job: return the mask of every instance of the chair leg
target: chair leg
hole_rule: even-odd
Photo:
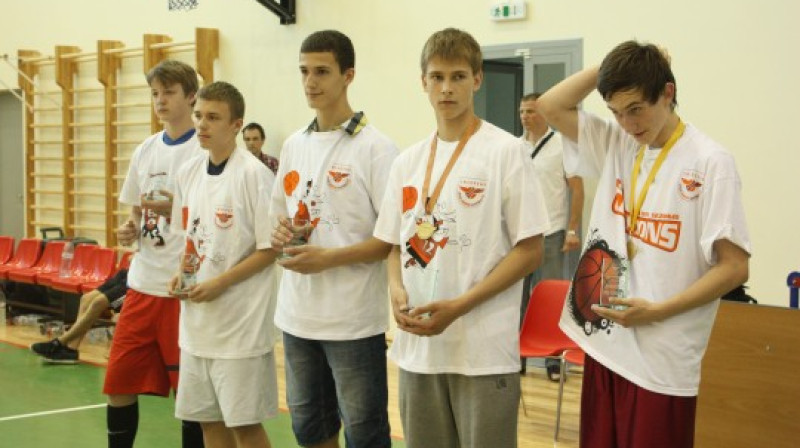
[[[527,408],[525,400],[523,391],[521,389],[520,397],[523,407],[523,411],[525,416],[527,417],[528,416],[527,412]]]
[[[558,394],[557,409],[557,413],[554,436],[554,442],[557,442],[560,428],[560,423],[561,411],[563,396],[563,391],[566,374],[566,351],[560,355],[560,360],[559,390]]]

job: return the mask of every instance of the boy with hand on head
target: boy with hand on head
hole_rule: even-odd
[[[517,417],[520,394],[518,332],[522,279],[541,263],[543,232],[549,228],[548,216],[531,163],[526,162],[520,140],[478,117],[474,114],[474,95],[483,80],[481,49],[477,42],[466,32],[452,28],[433,33],[424,46],[421,59],[422,84],[436,116],[436,133],[402,152],[393,165],[374,236],[393,246],[388,261],[391,301],[398,330],[389,355],[400,366],[399,387],[400,412],[408,447],[517,447]]]
[[[177,268],[184,241],[177,233],[168,231],[172,208],[173,175],[186,160],[202,152],[198,146],[191,114],[198,86],[197,75],[193,68],[179,61],[165,60],[153,67],[146,76],[152,95],[154,112],[164,124],[164,130],[146,139],[134,152],[119,198],[120,202],[131,206],[130,219],[117,230],[118,243],[127,246],[138,240],[138,250],[128,270],[128,289],[125,302],[125,313],[120,313],[110,351],[103,392],[108,395],[107,419],[109,448],[132,447],[138,427],[138,394],[169,396],[170,389],[177,390],[179,356],[178,339],[179,301],[168,292],[170,277]],[[193,422],[183,422],[183,447],[203,447],[200,426]]]
[[[391,164],[397,153],[396,146],[368,122],[363,112],[354,112],[349,104],[347,91],[355,76],[355,53],[351,40],[337,30],[314,32],[303,41],[300,51],[300,72],[308,104],[316,113],[312,123],[289,137],[282,148],[276,187],[273,191],[270,215],[280,223],[273,236],[273,247],[291,256],[278,262],[285,268],[280,286],[275,323],[283,330],[288,404],[295,436],[300,445],[314,447],[338,447],[338,434],[343,422],[347,447],[381,448],[391,446],[387,408],[388,402],[385,332],[388,328],[388,313],[386,273],[382,262],[391,247],[371,236]],[[307,246],[286,247],[292,238],[289,219],[296,223],[301,219],[309,221],[312,227]]]
[[[267,213],[274,177],[268,169],[236,144],[236,138],[242,126],[245,106],[243,97],[235,87],[225,82],[214,82],[199,90],[194,110],[194,119],[200,146],[208,152],[188,161],[177,173],[173,215],[182,216],[187,246],[193,249],[198,258],[197,283],[184,290],[180,322],[181,372],[175,413],[178,418],[199,421],[202,426],[206,445],[210,447],[270,447],[269,438],[260,422],[277,414],[277,383],[273,350],[274,340],[273,321],[275,302],[273,262],[277,253],[270,249],[270,228]],[[181,275],[172,278],[171,291],[181,290]],[[229,427],[236,441],[231,440]]]
[[[667,55],[657,46],[630,41],[617,45],[598,66],[583,70],[550,89],[538,101],[539,110],[549,123],[578,144],[577,159],[580,173],[599,177],[586,246],[559,326],[587,352],[582,395],[580,440],[582,447],[654,447],[687,448],[693,446],[696,402],[701,365],[721,295],[744,283],[748,276],[750,244],[740,193],[740,180],[731,153],[690,124],[684,123],[676,112],[677,85]],[[601,259],[627,283],[600,306],[604,294],[591,294],[585,282],[597,283],[609,273],[587,268]],[[617,121],[605,120],[576,108],[596,87]]]

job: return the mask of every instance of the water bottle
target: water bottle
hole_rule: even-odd
[[[71,265],[74,255],[74,244],[70,241],[67,242],[62,251],[61,261],[59,273],[59,276],[63,278],[70,277],[70,269]]]

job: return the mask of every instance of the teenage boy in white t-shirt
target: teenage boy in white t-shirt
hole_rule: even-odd
[[[549,228],[549,220],[532,165],[526,161],[520,140],[475,115],[473,97],[483,80],[481,48],[471,35],[457,29],[446,29],[433,34],[425,45],[421,56],[422,84],[436,115],[436,132],[401,153],[394,163],[374,235],[393,246],[388,263],[393,314],[399,328],[389,354],[398,365],[400,412],[408,447],[517,447],[517,412],[520,396],[518,328],[522,279],[541,263],[543,233]]]
[[[125,312],[120,314],[110,351],[103,392],[108,395],[107,421],[109,448],[133,447],[139,421],[138,394],[168,396],[171,390],[177,390],[179,355],[178,341],[179,301],[168,292],[169,279],[177,268],[183,242],[180,235],[168,230],[171,219],[174,174],[184,162],[202,152],[198,146],[191,114],[198,86],[197,75],[193,68],[179,61],[165,60],[155,66],[146,76],[152,94],[154,111],[164,125],[164,130],[149,137],[134,151],[119,197],[120,202],[131,206],[130,219],[117,230],[118,242],[127,246],[138,240],[138,251],[129,268]],[[197,423],[183,422],[183,446],[203,446],[202,434]]]
[[[274,340],[273,322],[275,301],[274,260],[277,254],[270,246],[271,229],[267,214],[274,175],[244,148],[236,147],[236,137],[243,124],[245,104],[242,95],[234,86],[224,82],[214,82],[198,90],[194,119],[200,146],[209,152],[187,162],[177,173],[173,216],[182,216],[186,245],[182,266],[185,271],[187,261],[196,256],[197,265],[191,266],[198,282],[194,285],[182,285],[181,275],[176,275],[171,282],[172,292],[181,289],[186,299],[182,304],[179,344],[181,349],[180,389],[177,395],[176,417],[201,422],[205,438],[210,446],[226,446],[231,428],[238,447],[269,447],[270,443],[261,422],[277,414],[277,383],[273,350]]]
[[[273,238],[273,246],[291,257],[278,262],[285,268],[280,286],[275,322],[283,332],[286,370],[287,400],[295,436],[301,446],[338,447],[338,434],[343,422],[348,447],[380,448],[391,446],[387,407],[388,400],[385,333],[388,328],[388,308],[386,274],[383,261],[390,247],[372,236],[391,164],[397,153],[396,146],[367,121],[363,112],[354,113],[348,102],[347,90],[355,75],[355,53],[350,39],[340,32],[330,30],[313,33],[303,41],[300,51],[300,71],[309,107],[315,110],[316,116],[311,124],[290,136],[283,145],[270,211],[272,222],[280,221]],[[307,245],[298,247],[283,246],[291,239],[288,222],[307,218],[313,227]]]
[[[658,447],[681,448],[693,446],[696,401],[701,365],[721,295],[744,283],[748,276],[750,244],[740,195],[741,185],[731,153],[690,124],[685,124],[675,112],[677,87],[668,58],[658,47],[629,41],[616,46],[598,67],[586,69],[552,88],[538,100],[539,109],[549,123],[578,144],[579,173],[600,176],[584,251],[561,320],[561,328],[587,352],[582,398],[581,447]],[[617,120],[612,122],[578,110],[576,106],[596,88]],[[611,290],[601,291],[598,285],[612,284]]]

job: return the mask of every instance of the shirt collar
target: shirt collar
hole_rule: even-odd
[[[363,111],[358,111],[350,119],[336,127],[333,129],[342,129],[351,136],[357,135],[368,123],[367,119]],[[306,129],[305,133],[318,132],[318,123],[315,117]]]
[[[195,128],[191,128],[191,129],[178,138],[173,140],[168,136],[166,131],[164,131],[162,137],[162,141],[166,144],[170,146],[178,145],[186,142],[195,134],[196,130]]]
[[[520,138],[522,141],[530,145],[534,146],[536,145],[549,135],[551,132],[555,132],[554,128],[549,127],[548,128],[547,132],[544,133],[541,138],[534,142],[530,142],[527,137],[528,137],[529,132],[526,130],[524,130],[522,135]]]

